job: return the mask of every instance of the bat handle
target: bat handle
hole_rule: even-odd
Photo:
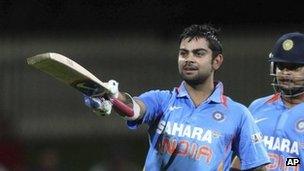
[[[113,105],[114,106],[128,117],[133,117],[134,113],[133,109],[118,99],[114,98],[110,98],[110,100]]]

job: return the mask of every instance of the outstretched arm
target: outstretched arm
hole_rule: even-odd
[[[137,120],[142,118],[145,112],[146,108],[143,102],[137,98],[133,98],[132,96],[127,93],[123,92],[119,92],[118,97],[118,98],[110,100],[113,105],[113,109],[121,116],[124,117],[128,120]]]
[[[108,83],[110,91],[98,96],[95,96],[91,97],[85,96],[85,104],[91,108],[93,108],[93,111],[98,115],[108,115],[112,112],[112,107],[118,114],[128,120],[137,120],[142,118],[144,113],[145,113],[146,108],[144,104],[141,100],[134,98],[130,95],[129,94],[124,92],[120,92],[118,89],[118,84],[119,83],[114,80],[110,80]]]

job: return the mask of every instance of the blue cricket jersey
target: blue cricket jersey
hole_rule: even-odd
[[[263,135],[263,141],[268,151],[268,154],[270,158],[272,163],[266,166],[268,170],[285,171],[304,171],[304,107],[304,103],[301,103],[291,108],[286,108],[283,102],[279,93],[261,98],[256,100],[251,104],[249,108],[253,115],[257,124],[261,131]],[[289,158],[295,158],[295,157],[300,159],[303,165],[291,166],[286,166],[286,159]]]
[[[221,82],[217,83],[215,89],[208,99],[203,102],[197,108],[193,103],[185,87],[183,81],[179,88],[175,88],[172,92],[156,90],[147,92],[139,96],[139,97],[146,107],[146,112],[143,118],[139,121],[128,121],[128,126],[133,129],[144,123],[149,125],[148,133],[150,146],[145,165],[145,171],[159,171],[163,170],[174,171],[204,171],[229,170],[231,162],[231,151],[236,152],[241,160],[242,169],[248,169],[256,167],[269,162],[266,151],[261,140],[261,135],[248,109],[244,106],[223,95],[223,86]]]

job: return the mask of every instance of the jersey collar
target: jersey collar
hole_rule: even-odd
[[[282,108],[282,109],[286,108],[286,107],[282,99],[281,94],[282,93],[275,93],[277,94],[273,94],[270,98],[271,99],[267,100],[267,103],[272,104],[270,103],[274,103],[279,104],[277,106],[278,108]]]
[[[222,82],[218,81],[213,84],[215,84],[215,88],[211,95],[208,97],[207,101],[211,101],[217,103],[225,103],[223,99],[223,86]],[[176,90],[177,94],[177,97],[188,97],[190,100],[190,97],[185,87],[185,83],[184,80]]]

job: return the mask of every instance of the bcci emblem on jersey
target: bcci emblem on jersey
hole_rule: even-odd
[[[213,114],[213,118],[218,121],[224,121],[225,117],[224,118],[224,114],[221,113],[217,111],[218,112],[214,112]]]
[[[303,133],[304,131],[304,119],[299,120],[296,124],[296,130],[299,132]]]

